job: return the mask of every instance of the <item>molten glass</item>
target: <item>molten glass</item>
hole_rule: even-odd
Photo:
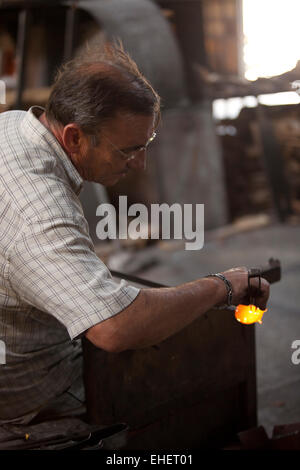
[[[261,324],[263,315],[267,310],[268,309],[262,310],[260,309],[254,305],[243,305],[241,304],[236,307],[235,314],[235,318],[240,322],[244,324],[251,324],[257,322]]]

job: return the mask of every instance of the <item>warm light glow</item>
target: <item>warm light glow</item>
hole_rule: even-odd
[[[244,57],[246,71],[244,76],[249,80],[255,80],[259,77],[268,77],[281,74],[294,68],[297,62],[300,58],[300,29],[299,25],[300,11],[300,0],[243,0],[243,26],[245,38]]]
[[[257,107],[257,99],[253,96],[247,96],[242,98],[238,97],[226,99],[218,99],[213,101],[213,114],[214,118],[219,120],[226,119],[236,119],[240,112],[243,107]],[[292,91],[287,92],[271,93],[258,96],[259,104],[275,106],[273,105],[300,104],[300,97],[298,92]]]
[[[235,314],[235,318],[240,322],[244,324],[251,324],[256,322],[261,323],[262,323],[262,319],[263,315],[267,310],[268,309],[262,310],[260,309],[254,305],[243,305],[241,304],[236,307]]]

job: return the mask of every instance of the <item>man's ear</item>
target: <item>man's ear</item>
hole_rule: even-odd
[[[84,135],[82,131],[78,125],[74,123],[72,123],[65,126],[62,135],[63,142],[65,149],[66,147],[67,152],[71,154],[76,153],[80,150],[82,143],[83,138],[84,140]]]

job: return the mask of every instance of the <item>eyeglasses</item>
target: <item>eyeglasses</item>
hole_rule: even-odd
[[[128,161],[133,159],[136,158],[138,153],[143,151],[147,150],[147,149],[149,145],[155,138],[157,134],[156,132],[155,133],[154,131],[152,135],[144,146],[141,146],[136,149],[132,151],[125,152],[119,149],[112,143],[108,137],[104,136],[109,142],[114,149],[120,154],[122,155],[123,159],[127,160]]]

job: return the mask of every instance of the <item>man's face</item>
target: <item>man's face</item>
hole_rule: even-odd
[[[99,144],[95,147],[88,136],[83,137],[80,147],[80,158],[76,163],[77,168],[81,175],[85,180],[97,182],[107,186],[111,186],[115,184],[122,178],[124,178],[130,169],[145,169],[146,159],[146,150],[136,151],[141,147],[145,146],[153,134],[154,130],[154,123],[155,119],[153,115],[129,115],[119,114],[105,125],[101,130],[99,138]],[[130,159],[125,156],[135,155],[135,157]]]

